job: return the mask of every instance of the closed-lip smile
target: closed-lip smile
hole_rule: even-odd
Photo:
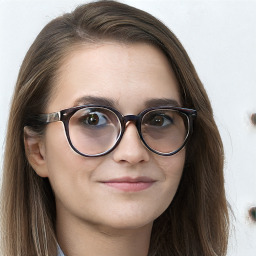
[[[140,176],[142,177],[135,177],[137,178],[129,177],[124,177],[116,178],[101,182],[108,186],[112,187],[116,189],[128,192],[136,192],[147,189],[148,188],[152,186],[152,185],[157,181],[145,176]]]

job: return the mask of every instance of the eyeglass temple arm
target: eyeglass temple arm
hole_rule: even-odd
[[[196,119],[197,115],[197,111],[195,110],[194,109],[190,115],[189,114],[190,125],[189,123],[190,127],[190,134],[192,134],[194,130],[194,122],[192,122]]]
[[[46,124],[49,123],[59,121],[61,120],[61,112],[53,112],[55,113],[44,114],[40,114],[39,117],[40,121]]]

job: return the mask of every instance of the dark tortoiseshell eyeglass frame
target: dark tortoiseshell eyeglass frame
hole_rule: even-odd
[[[72,149],[79,154],[86,157],[94,157],[106,155],[115,149],[121,140],[125,130],[127,122],[132,122],[136,125],[140,138],[145,146],[151,151],[159,155],[166,156],[170,156],[175,154],[181,150],[186,144],[193,131],[193,121],[197,115],[197,111],[193,109],[184,108],[180,107],[168,106],[163,106],[148,108],[141,112],[137,115],[127,115],[123,116],[120,112],[115,109],[111,107],[99,105],[82,105],[47,114],[42,114],[38,115],[33,119],[33,123],[31,126],[35,125],[36,126],[45,125],[50,123],[59,121],[63,122],[67,139]],[[69,127],[69,122],[71,117],[79,110],[89,108],[93,109],[95,108],[104,110],[108,110],[115,114],[119,121],[121,129],[119,134],[115,143],[112,147],[105,151],[97,154],[86,154],[76,149],[72,142],[70,138]],[[184,139],[183,143],[179,148],[174,151],[166,153],[160,152],[152,148],[147,144],[142,135],[141,128],[142,120],[145,115],[149,112],[154,110],[172,110],[180,113],[186,116],[188,122],[187,125],[187,133]]]

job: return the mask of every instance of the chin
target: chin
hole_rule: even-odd
[[[145,227],[149,227],[151,228],[155,219],[156,219],[160,216],[162,212],[149,214],[149,211],[138,212],[134,211],[129,213],[129,212],[124,209],[122,213],[111,213],[108,217],[108,218],[102,221],[101,224],[103,226],[111,228],[109,229],[118,230],[129,230],[140,229]]]
[[[110,235],[120,235],[125,233],[134,232],[134,231],[138,232],[146,229],[147,230],[151,231],[153,225],[153,221],[149,222],[141,221],[140,223],[137,219],[136,221],[132,221],[120,222],[120,221],[108,223],[103,224],[98,226],[98,228],[102,234],[103,233]]]

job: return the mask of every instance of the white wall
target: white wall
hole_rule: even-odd
[[[256,206],[256,170],[255,166],[256,146],[256,127],[249,122],[251,113],[256,113],[256,1],[238,1],[232,0],[212,1],[202,0],[194,1],[174,0],[164,1],[159,0],[145,1],[128,0],[123,2],[130,4],[150,12],[168,25],[181,41],[187,50],[207,90],[213,106],[216,120],[219,126],[226,150],[226,157],[225,172],[227,196],[233,208],[236,218],[233,223],[235,228],[231,237],[229,256],[256,256],[256,225],[248,217],[248,209],[252,206]],[[0,0],[0,165],[2,161],[4,138],[10,99],[20,65],[25,54],[35,37],[45,24],[53,18],[71,9],[84,1],[70,0],[33,0],[27,1]]]

